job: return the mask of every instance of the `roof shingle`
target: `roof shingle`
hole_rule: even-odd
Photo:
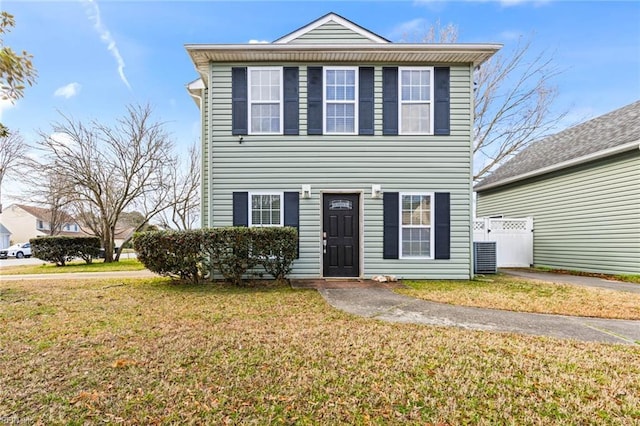
[[[474,190],[479,191],[493,187],[512,182],[517,181],[519,176],[523,178],[539,170],[621,146],[633,142],[640,141],[640,100],[636,102],[550,136],[533,143],[496,170],[490,175],[475,186]]]

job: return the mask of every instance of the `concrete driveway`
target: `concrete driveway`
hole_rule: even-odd
[[[500,310],[458,306],[426,301],[394,293],[392,290],[380,288],[335,288],[318,290],[328,303],[338,309],[356,315],[391,322],[425,324],[439,326],[452,326],[475,330],[519,333],[573,339],[585,341],[640,345],[640,321],[599,319],[593,318],[555,315],[524,313]]]

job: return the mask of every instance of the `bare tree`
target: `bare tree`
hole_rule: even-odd
[[[167,207],[168,177],[174,173],[175,159],[172,154],[173,144],[161,123],[152,121],[152,109],[148,106],[128,106],[126,114],[111,126],[94,121],[87,125],[67,117],[61,122],[53,124],[53,134],[41,133],[38,147],[43,153],[51,172],[66,182],[67,198],[73,214],[83,226],[101,238],[105,253],[105,262],[111,262],[118,259],[120,252],[114,257],[114,238],[119,218],[125,210],[145,205],[144,217],[146,221]]]
[[[65,181],[64,177],[52,174],[48,166],[37,159],[32,157],[25,157],[20,163],[21,167],[27,172],[22,175],[23,182],[26,187],[22,194],[14,197],[23,202],[29,204],[34,204],[46,210],[47,214],[46,219],[48,221],[49,227],[47,231],[50,236],[58,235],[63,231],[65,224],[78,223],[70,214],[70,205],[71,201],[69,194],[73,193],[71,185]]]
[[[179,168],[182,172],[179,172],[171,185],[171,194],[172,202],[170,206],[160,214],[160,225],[163,227],[181,230],[192,229],[196,226],[199,220],[200,196],[200,167],[199,163],[200,159],[197,146],[194,144],[189,147],[186,164],[182,164]]]
[[[28,148],[20,134],[16,132],[4,136],[0,136],[0,213],[2,212],[1,193],[2,185],[4,178],[11,175],[14,171],[13,167],[15,166],[25,158]]]
[[[511,50],[501,51],[477,68],[474,75],[475,91],[475,111],[473,151],[474,155],[474,167],[473,180],[476,182],[487,176],[490,172],[534,141],[543,138],[553,131],[566,115],[566,111],[554,112],[553,106],[559,92],[553,84],[553,78],[559,74],[559,69],[555,66],[552,54],[543,52],[537,54],[532,51],[532,37],[527,40],[520,39],[517,45]],[[442,27],[438,21],[428,28],[420,41],[426,43],[452,43],[458,40],[458,28],[452,24]]]

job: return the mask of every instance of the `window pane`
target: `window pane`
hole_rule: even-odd
[[[335,75],[336,71],[328,70],[326,74],[327,81],[327,85],[334,85],[335,83]]]
[[[352,104],[327,104],[327,131],[337,133],[350,133],[354,132],[355,126],[355,106]]]
[[[402,104],[402,113],[401,128],[403,133],[428,133],[430,128],[429,124],[430,106],[429,104]]]
[[[402,257],[430,257],[430,228],[402,228]]]
[[[430,225],[431,214],[430,209],[430,204],[431,200],[429,196],[425,195],[402,195],[402,226],[419,226]]]
[[[280,108],[279,104],[252,104],[251,109],[251,128],[252,132],[265,133],[277,133],[280,129]]]
[[[251,224],[256,226],[275,225],[280,225],[281,201],[281,195],[260,194],[258,195],[252,195],[251,203],[252,207],[251,214],[252,215]]]

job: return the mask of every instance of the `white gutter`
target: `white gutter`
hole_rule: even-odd
[[[532,171],[498,181],[485,185],[480,184],[473,191],[480,192],[518,181],[545,174],[570,167],[611,156],[636,149],[640,149],[640,139],[633,142],[628,143],[611,148],[568,160]]]
[[[328,51],[343,50],[350,51],[354,50],[369,51],[403,51],[412,50],[456,53],[463,52],[473,52],[484,51],[495,52],[504,46],[502,44],[492,43],[458,43],[454,44],[442,43],[395,43],[381,44],[371,43],[317,44],[292,44],[257,43],[253,44],[184,44],[187,51],[205,51],[209,50],[230,51],[317,51]]]

